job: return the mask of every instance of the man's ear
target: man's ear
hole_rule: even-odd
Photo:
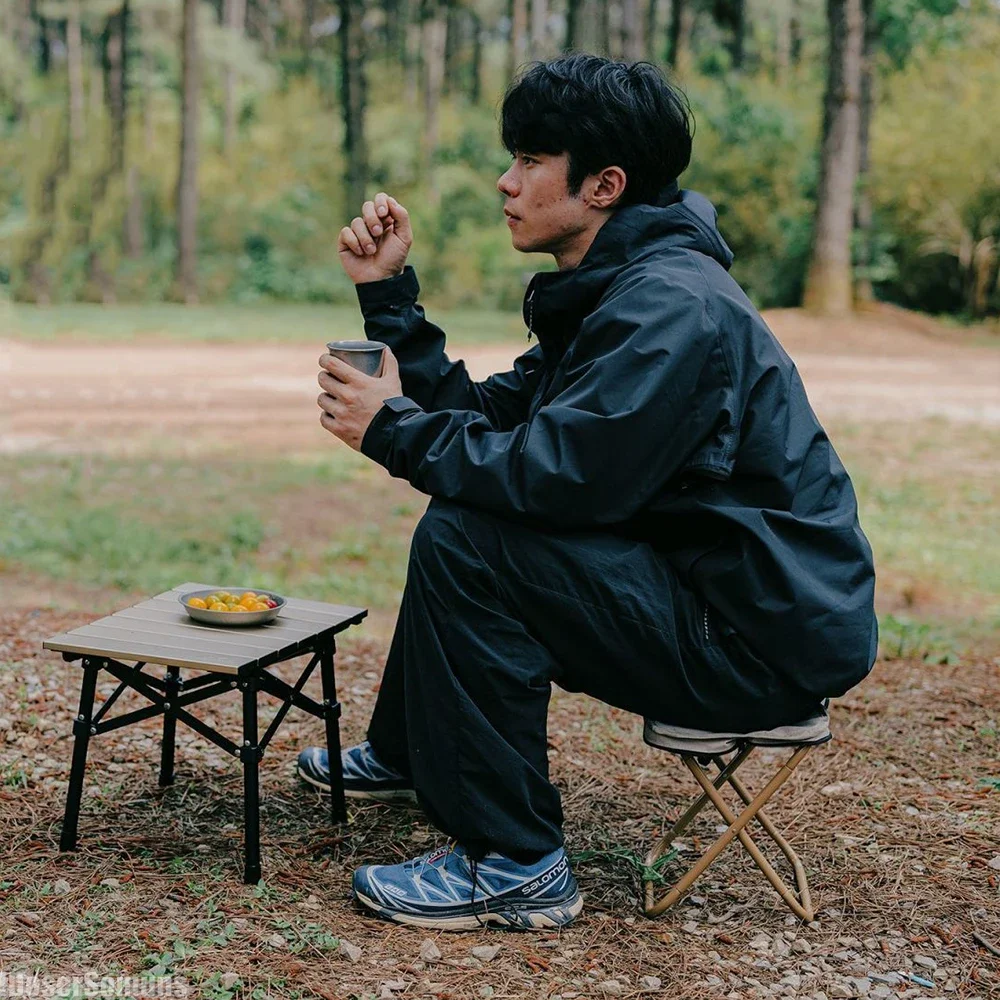
[[[625,191],[627,180],[624,170],[620,166],[613,165],[605,168],[593,176],[594,187],[588,202],[594,207],[603,210],[613,208]]]

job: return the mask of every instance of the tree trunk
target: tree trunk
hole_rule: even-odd
[[[127,39],[129,8],[128,0],[124,0],[118,12],[109,17],[103,37],[102,56],[102,70],[104,75],[105,99],[111,126],[111,146],[110,167],[113,174],[124,173],[127,106]]]
[[[527,58],[527,52],[528,38],[527,34],[528,22],[527,0],[510,0],[509,13],[510,13],[511,29],[508,52],[508,80],[513,79],[518,68],[523,65]]]
[[[548,19],[548,0],[531,0],[530,17],[530,44],[529,59],[545,59],[549,54],[547,17]]]
[[[405,32],[405,42],[406,56],[404,61],[405,69],[404,73],[405,83],[404,101],[407,108],[416,111],[419,102],[420,80],[423,57],[421,51],[423,4],[418,0],[409,0],[407,7],[407,16]]]
[[[804,304],[807,309],[825,315],[841,315],[852,311],[851,239],[855,185],[858,171],[861,66],[864,30],[863,0],[827,0],[829,31],[828,68],[826,85],[818,193],[810,264],[806,279]]]
[[[36,46],[36,63],[37,71],[42,75],[47,75],[51,66],[51,41],[49,31],[49,21],[40,11],[41,4],[39,0],[31,0],[30,11],[31,18],[36,24],[35,42]]]
[[[444,72],[444,53],[446,44],[447,22],[435,0],[428,0],[423,28],[424,80],[424,129],[422,151],[422,170],[424,179],[429,184],[432,202],[436,202],[438,195],[433,168],[433,158],[437,148],[439,128],[439,110]]]
[[[658,63],[661,56],[659,49],[659,25],[658,12],[659,0],[647,0],[645,33],[646,49],[644,57],[647,61]]]
[[[364,14],[364,0],[339,0],[340,24],[341,101],[344,126],[343,152],[345,164],[345,189],[348,211],[352,216],[360,212],[366,193],[368,181],[368,156],[365,132],[365,120],[367,96],[365,72],[366,52],[362,21]]]
[[[238,109],[236,97],[236,71],[231,65],[226,67],[223,80],[224,100],[223,150],[229,156],[235,143],[236,123]],[[241,38],[245,30],[246,12],[246,0],[224,0],[223,15],[224,27],[236,38]]]
[[[301,35],[300,46],[307,60],[313,48],[313,42],[312,27],[316,19],[316,0],[303,0],[303,9],[301,27]],[[242,0],[244,10],[243,23],[239,26],[242,35],[245,25],[245,0]],[[391,35],[387,26],[387,38]],[[391,22],[387,17],[387,22],[390,26]]]
[[[643,33],[644,25],[641,13],[640,0],[623,0],[622,7],[622,27],[624,59],[629,62],[635,62],[644,59],[646,55],[646,45]]]
[[[137,259],[142,255],[144,248],[143,217],[143,210],[139,170],[133,163],[129,168],[126,177],[126,196],[124,238],[126,255],[131,259]]]
[[[68,0],[66,27],[67,65],[69,96],[69,115],[72,156],[77,154],[85,137],[83,66],[79,0]]]
[[[855,301],[860,303],[874,301],[874,292],[869,271],[872,263],[873,209],[870,187],[870,133],[875,104],[875,87],[874,64],[877,41],[877,25],[873,12],[874,0],[863,0],[863,11],[865,20],[860,89],[860,113],[857,197],[854,223],[857,231],[858,269],[854,290]]]
[[[695,12],[693,0],[673,0],[668,45],[668,65],[679,75],[683,75],[690,70],[692,61],[691,44],[696,11]]]
[[[791,42],[791,14],[789,8],[783,4],[776,7],[774,13],[775,34],[773,79],[782,86],[787,85],[789,73]]]
[[[461,40],[459,32],[460,28],[458,21],[458,9],[453,0],[440,0],[446,25],[444,56],[444,70],[442,78],[442,95],[451,95],[457,76],[457,67],[460,55]]]
[[[198,195],[197,184],[199,105],[200,87],[199,44],[197,30],[199,0],[183,0],[181,43],[182,64],[180,161],[177,188],[177,228],[178,248],[176,262],[176,280],[180,297],[189,304],[197,303],[197,209]]]
[[[567,0],[566,10],[565,31],[563,42],[563,49],[568,52],[578,47],[579,18],[583,0]]]
[[[735,71],[742,71],[744,66],[745,52],[746,14],[745,0],[730,0],[732,12],[732,29],[730,50],[732,59],[732,66]]]
[[[801,0],[791,0],[791,9],[789,21],[789,47],[790,61],[793,68],[797,68],[801,62],[803,43],[803,34],[801,10]]]
[[[472,55],[470,71],[471,76],[469,96],[471,103],[475,106],[480,104],[482,93],[483,35],[483,28],[482,21],[478,13],[470,9],[470,16],[472,23]]]

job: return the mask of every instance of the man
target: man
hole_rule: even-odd
[[[515,360],[513,370],[477,383],[444,355],[444,335],[417,306],[418,281],[405,259],[413,238],[407,211],[382,192],[340,233],[340,259],[356,284],[367,336],[390,344],[381,378],[366,377],[328,355],[321,358],[321,425],[432,499],[413,536],[406,586],[367,741],[343,752],[341,763],[348,795],[386,800],[415,799],[453,844],[405,863],[359,868],[352,885],[360,904],[395,921],[454,930],[478,926],[553,927],[572,921],[583,905],[562,846],[560,796],[547,777],[546,718],[551,682],[647,717],[700,728],[747,731],[798,721],[864,678],[875,659],[874,572],[850,480],[807,401],[798,372],[728,271],[732,259],[707,199],[676,184],[691,155],[686,106],[654,67],[578,55],[534,65],[504,96],[501,138],[514,160],[497,184],[515,249],[553,254],[559,270],[534,275],[525,295],[524,319],[539,343]],[[311,747],[299,757],[299,774],[322,787],[330,784],[326,751]]]

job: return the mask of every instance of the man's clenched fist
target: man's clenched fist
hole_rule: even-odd
[[[361,216],[354,218],[350,226],[345,226],[339,233],[338,250],[343,269],[355,284],[376,281],[402,273],[413,238],[407,210],[392,197],[380,191],[373,201],[364,202]]]

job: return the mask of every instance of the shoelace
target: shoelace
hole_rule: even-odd
[[[472,879],[472,887],[470,901],[473,915],[476,919],[477,923],[481,928],[486,926],[476,909],[475,893],[478,885],[478,861],[467,855]],[[488,909],[488,901],[484,898],[484,906],[483,913],[485,914]],[[484,888],[484,897],[488,895]]]

